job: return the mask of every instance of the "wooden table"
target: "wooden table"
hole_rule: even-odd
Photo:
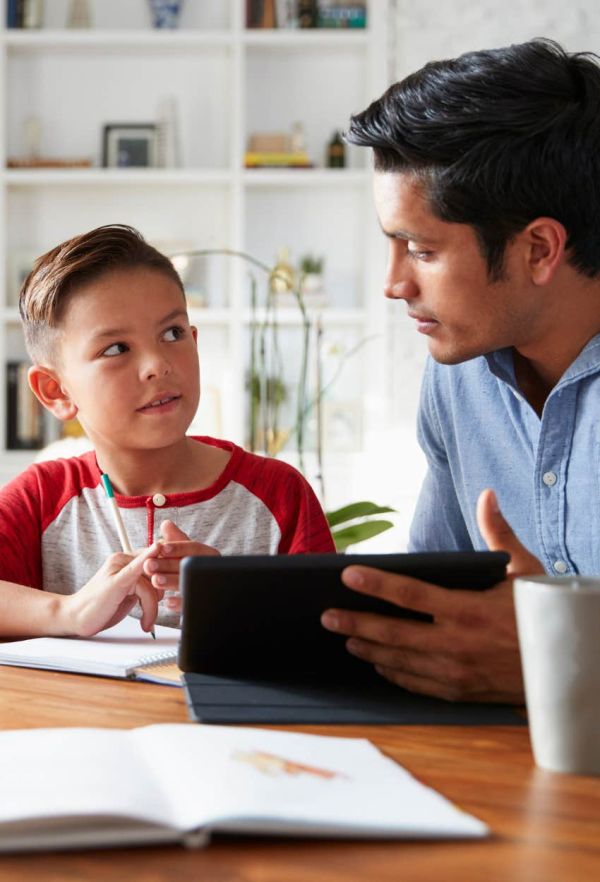
[[[492,727],[309,726],[288,728],[317,733],[367,737],[419,778],[488,824],[494,833],[491,839],[473,842],[322,842],[269,839],[219,839],[202,851],[168,847],[0,857],[0,879],[13,881],[66,882],[93,880],[100,882],[198,882],[203,879],[212,882],[349,882],[353,880],[389,880],[463,882],[595,882],[600,879],[600,778],[554,775],[534,768],[526,728]],[[12,668],[0,668],[0,727],[5,729],[47,726],[103,726],[124,728],[161,722],[188,722],[182,691],[171,687]]]

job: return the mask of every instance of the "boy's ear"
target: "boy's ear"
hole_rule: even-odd
[[[57,373],[50,368],[34,365],[29,369],[28,376],[30,388],[42,405],[61,421],[66,421],[74,418],[77,414],[78,408],[63,388]]]
[[[558,221],[552,218],[540,217],[530,223],[523,232],[527,238],[528,252],[527,257],[530,276],[535,285],[544,285],[549,283],[565,258],[567,235],[565,227]]]

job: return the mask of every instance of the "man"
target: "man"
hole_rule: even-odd
[[[347,141],[374,149],[375,203],[382,230],[390,241],[385,296],[404,301],[410,317],[427,340],[431,357],[424,375],[417,432],[429,464],[411,529],[410,550],[504,549],[512,555],[508,579],[487,592],[452,592],[404,577],[356,567],[346,569],[343,582],[350,588],[433,614],[434,625],[338,610],[325,612],[322,624],[349,637],[348,651],[375,665],[381,675],[407,689],[455,700],[523,701],[523,690],[512,597],[512,579],[518,574],[546,571],[555,574],[600,572],[600,245],[600,69],[595,56],[567,53],[550,40],[537,40],[501,49],[469,53],[453,60],[432,63],[389,89],[380,99],[352,119]]]

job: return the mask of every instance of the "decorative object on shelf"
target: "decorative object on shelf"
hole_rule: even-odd
[[[317,27],[318,21],[318,5],[317,0],[298,0],[297,5],[298,28],[312,28]]]
[[[23,128],[24,157],[8,157],[6,167],[18,169],[91,167],[91,158],[84,157],[68,158],[51,158],[42,156],[42,125],[39,116],[30,116],[24,121]]]
[[[272,29],[277,27],[277,13],[275,0],[246,0],[246,27],[250,29],[257,28],[261,28]]]
[[[70,0],[67,18],[67,28],[83,29],[92,27],[92,13],[90,4],[90,0]]]
[[[177,100],[173,95],[161,99],[158,104],[157,111],[157,166],[163,168],[179,168],[181,164],[181,158],[179,128],[179,120]]]
[[[179,19],[183,0],[148,0],[153,18],[153,27],[160,29],[174,29],[178,27]]]
[[[299,261],[299,266],[300,288],[304,301],[307,307],[312,308],[323,307],[327,305],[327,299],[324,291],[323,276],[324,258],[308,254],[301,257]]]
[[[138,168],[157,167],[157,126],[152,123],[115,123],[105,125],[103,132],[103,166],[109,168]]]
[[[347,3],[336,0],[320,0],[317,19],[317,26],[321,28],[352,28],[365,29],[367,22],[367,11],[365,2],[351,2]]]
[[[345,145],[340,132],[339,131],[335,131],[327,147],[327,166],[330,168],[344,168],[346,163],[345,156]]]
[[[22,0],[22,12],[21,27],[29,29],[37,29],[43,27],[44,19],[44,15],[43,0]]]
[[[248,139],[248,148],[245,154],[244,163],[246,168],[311,168],[312,164],[306,150],[303,124],[297,121],[293,126],[290,134],[284,132],[260,133],[252,133]]]

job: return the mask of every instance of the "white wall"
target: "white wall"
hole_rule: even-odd
[[[389,36],[395,63],[391,64],[390,81],[400,79],[431,60],[453,57],[466,51],[497,47],[542,36],[555,39],[570,51],[600,51],[600,14],[597,0],[578,0],[568,3],[563,0],[390,0],[396,11],[396,28]],[[355,477],[354,498],[360,498],[360,491],[382,503],[386,502],[398,508],[395,530],[361,546],[360,550],[400,550],[405,546],[410,520],[424,471],[424,462],[415,440],[415,421],[421,372],[426,352],[426,343],[413,329],[401,304],[390,304],[387,347],[388,369],[387,426],[372,443],[362,470],[358,469]]]

